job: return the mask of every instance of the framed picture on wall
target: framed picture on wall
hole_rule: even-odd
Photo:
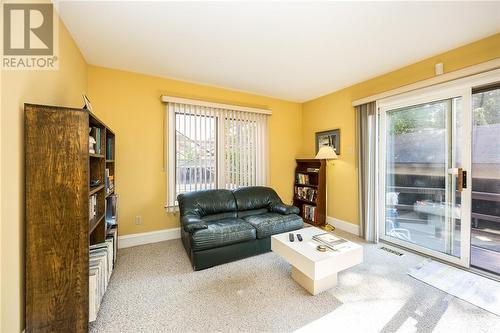
[[[316,132],[316,152],[317,154],[321,146],[331,146],[335,151],[337,155],[340,155],[341,151],[340,150],[340,129],[334,129],[332,130],[324,131],[320,132]]]

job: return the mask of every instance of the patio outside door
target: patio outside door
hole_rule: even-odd
[[[468,267],[469,263],[470,235],[470,218],[471,122],[471,89],[460,89],[435,91],[401,99],[380,101],[379,106],[379,206],[378,211],[380,238],[454,263]]]

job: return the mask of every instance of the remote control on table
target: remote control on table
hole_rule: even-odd
[[[289,233],[289,238],[290,242],[294,242],[294,234],[293,233]]]
[[[297,234],[297,238],[301,243],[303,240],[303,239],[301,235],[302,234]]]

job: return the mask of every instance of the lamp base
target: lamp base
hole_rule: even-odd
[[[327,223],[328,224],[326,224],[323,226],[321,226],[321,230],[322,229],[326,231],[329,231],[330,232],[335,230],[335,227]]]

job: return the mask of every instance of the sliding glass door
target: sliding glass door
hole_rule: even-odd
[[[378,140],[377,215],[380,239],[441,259],[466,267],[472,266],[500,274],[500,69],[464,79],[377,101],[378,129]]]
[[[468,265],[468,253],[470,226],[467,200],[470,196],[467,172],[470,168],[470,141],[467,137],[467,122],[471,110],[466,105],[469,100],[466,89],[458,91],[445,91],[441,93],[379,104],[381,146],[379,158],[380,166],[379,192],[380,204],[379,210],[380,238],[462,265]]]

